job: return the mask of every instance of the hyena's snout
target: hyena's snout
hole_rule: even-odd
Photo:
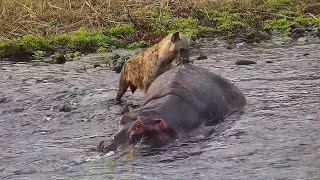
[[[179,52],[179,58],[182,64],[183,63],[190,63],[190,59],[189,50],[181,49]]]

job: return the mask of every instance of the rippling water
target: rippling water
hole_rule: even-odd
[[[204,40],[197,43],[193,51],[194,56],[201,51],[208,55],[208,60],[195,60],[195,65],[202,66],[231,80],[245,93],[248,103],[242,115],[234,115],[217,127],[217,133],[208,139],[202,140],[198,139],[177,143],[155,150],[144,148],[135,150],[133,154],[115,154],[109,157],[89,150],[96,145],[103,139],[109,139],[116,127],[116,122],[120,116],[122,107],[113,105],[118,82],[119,75],[104,68],[91,68],[91,62],[103,54],[95,54],[86,56],[77,61],[69,62],[64,65],[51,65],[39,64],[35,66],[30,63],[13,64],[1,61],[0,69],[0,178],[5,179],[170,179],[309,179],[320,179],[320,41],[310,39],[309,42],[299,41],[294,43],[278,40],[253,46],[239,46],[233,49],[226,49],[222,42]],[[137,92],[133,97],[128,92],[124,98],[129,103],[137,105],[141,102],[142,92]],[[255,60],[257,64],[246,66],[238,66],[234,64],[238,59]]]

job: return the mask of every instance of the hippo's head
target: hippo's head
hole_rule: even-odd
[[[133,145],[139,142],[153,146],[159,146],[168,141],[174,134],[172,130],[168,127],[164,119],[158,118],[151,113],[147,113],[135,115],[129,113],[122,116],[119,122],[119,130],[113,135],[111,144],[106,145],[104,141],[101,142],[98,148],[99,150],[104,152],[115,151],[123,150],[130,145]]]

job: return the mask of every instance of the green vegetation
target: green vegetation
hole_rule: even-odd
[[[319,0],[232,0],[213,1],[211,0],[197,1],[182,0],[178,2],[170,2],[157,0],[151,3],[146,2],[120,1],[112,0],[107,3],[103,0],[87,1],[81,0],[64,2],[53,0],[49,3],[42,1],[42,4],[36,0],[26,0],[24,4],[19,4],[15,1],[4,0],[0,7],[5,10],[0,16],[0,57],[11,58],[21,57],[37,59],[60,53],[73,57],[90,52],[106,52],[118,48],[127,48],[132,49],[152,45],[169,33],[176,31],[191,33],[193,38],[207,37],[244,38],[251,42],[269,39],[274,35],[292,36],[292,24],[297,24],[302,28],[309,28],[308,33],[320,26],[320,5]],[[319,36],[319,32],[313,34]],[[31,4],[40,4],[35,6]]]
[[[136,33],[136,31],[133,25],[131,24],[123,24],[123,25],[112,27],[107,31],[109,33],[114,36],[123,36],[132,35]]]
[[[141,41],[131,43],[126,47],[129,49],[133,49],[141,47],[146,47],[149,45],[144,41],[143,40]]]
[[[0,43],[0,54],[2,57],[19,56],[30,56],[37,59],[40,59],[46,55],[47,52],[51,54],[58,51],[67,52],[71,57],[75,57],[79,55],[79,52],[104,52],[110,49],[130,47],[138,47],[146,45],[142,42],[138,42],[133,45],[117,37],[119,35],[126,35],[135,31],[129,26],[125,24],[114,27],[110,29],[111,34],[106,34],[101,31],[89,31],[84,28],[81,28],[74,32],[66,34],[66,33],[54,36],[37,36],[27,35],[22,37]],[[71,53],[73,52],[78,52],[75,54]]]

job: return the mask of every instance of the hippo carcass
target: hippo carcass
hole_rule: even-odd
[[[130,144],[134,144],[143,139],[143,142],[152,146],[161,145],[177,137],[177,134],[184,133],[188,133],[194,130],[202,124],[212,124],[221,120],[233,113],[242,109],[246,104],[246,99],[242,92],[234,85],[230,81],[203,68],[189,64],[185,64],[166,72],[159,76],[151,85],[146,93],[145,100],[142,107],[136,109],[122,116],[119,122],[119,131],[113,136],[111,144],[107,145],[104,140],[99,145],[98,149],[103,152],[114,151],[128,147]]]

